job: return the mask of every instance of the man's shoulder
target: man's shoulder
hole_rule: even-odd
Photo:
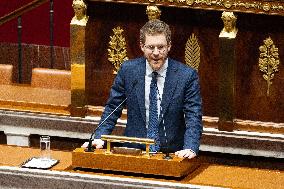
[[[120,68],[119,73],[121,75],[123,75],[127,77],[129,77],[127,76],[133,77],[131,76],[137,74],[137,71],[139,74],[139,71],[142,72],[144,67],[145,67],[145,63],[144,65],[143,62],[146,63],[145,58],[141,57],[139,58],[137,58],[124,61]]]
[[[145,59],[144,57],[138,57],[140,58],[131,59],[124,61],[122,65],[124,67],[129,67],[136,66],[142,62],[146,60]]]
[[[179,61],[172,59],[169,58],[169,63],[173,65],[174,65],[174,67],[178,68],[179,71],[186,73],[196,72],[196,70],[189,66]]]

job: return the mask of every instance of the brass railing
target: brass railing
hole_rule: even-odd
[[[124,143],[124,142],[133,143],[145,144],[146,146],[146,154],[144,154],[148,157],[150,157],[150,145],[155,143],[154,139],[145,138],[127,137],[123,136],[105,135],[101,135],[101,139],[107,141],[107,149],[106,153],[109,154],[111,153],[110,148],[111,150],[111,142],[115,142]]]

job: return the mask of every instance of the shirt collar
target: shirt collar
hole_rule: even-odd
[[[165,61],[165,63],[157,72],[159,77],[160,76],[165,78],[166,77],[166,73],[168,65],[168,57]],[[146,76],[152,77],[152,74],[153,70],[150,65],[148,61],[146,59]]]

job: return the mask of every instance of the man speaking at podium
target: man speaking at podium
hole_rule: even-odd
[[[127,108],[127,122],[124,135],[128,137],[147,138],[155,139],[155,144],[150,146],[150,151],[155,152],[163,151],[174,152],[176,156],[187,158],[192,158],[197,155],[199,148],[202,129],[202,114],[200,89],[197,72],[193,69],[168,57],[168,53],[171,48],[171,32],[169,26],[162,21],[155,19],[147,22],[140,30],[140,47],[144,54],[144,57],[126,61],[122,65],[115,79],[110,91],[110,95],[101,118],[101,124],[104,119],[105,121],[95,132],[94,139],[91,144],[97,148],[103,148],[105,142],[100,139],[101,135],[109,135],[115,127],[117,120],[121,115],[123,107],[119,105],[126,99],[125,104]],[[126,147],[145,149],[145,145],[140,144],[126,143]],[[85,142],[82,147],[87,147],[88,142]],[[119,107],[112,115],[113,110]]]

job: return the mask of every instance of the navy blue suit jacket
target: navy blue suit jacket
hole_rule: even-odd
[[[200,143],[200,139],[202,131],[202,120],[201,99],[200,90],[197,72],[193,69],[181,63],[169,58],[161,105],[162,107],[162,112],[159,121],[159,135],[162,148],[166,146],[169,151],[173,152],[184,149],[190,149],[198,153]],[[111,89],[109,98],[106,104],[104,112],[101,121],[105,119],[126,97],[127,99],[126,103],[127,111],[127,122],[124,135],[130,137],[147,138],[146,120],[145,99],[145,86],[146,58],[138,58],[136,59],[127,61],[123,63],[115,79]],[[116,124],[117,120],[121,115],[123,107],[121,107],[96,131],[95,138],[100,138],[101,135],[106,134],[110,134],[113,130]],[[140,148],[144,149],[146,145],[136,144],[127,144],[128,147]],[[165,131],[167,137],[165,139]]]

